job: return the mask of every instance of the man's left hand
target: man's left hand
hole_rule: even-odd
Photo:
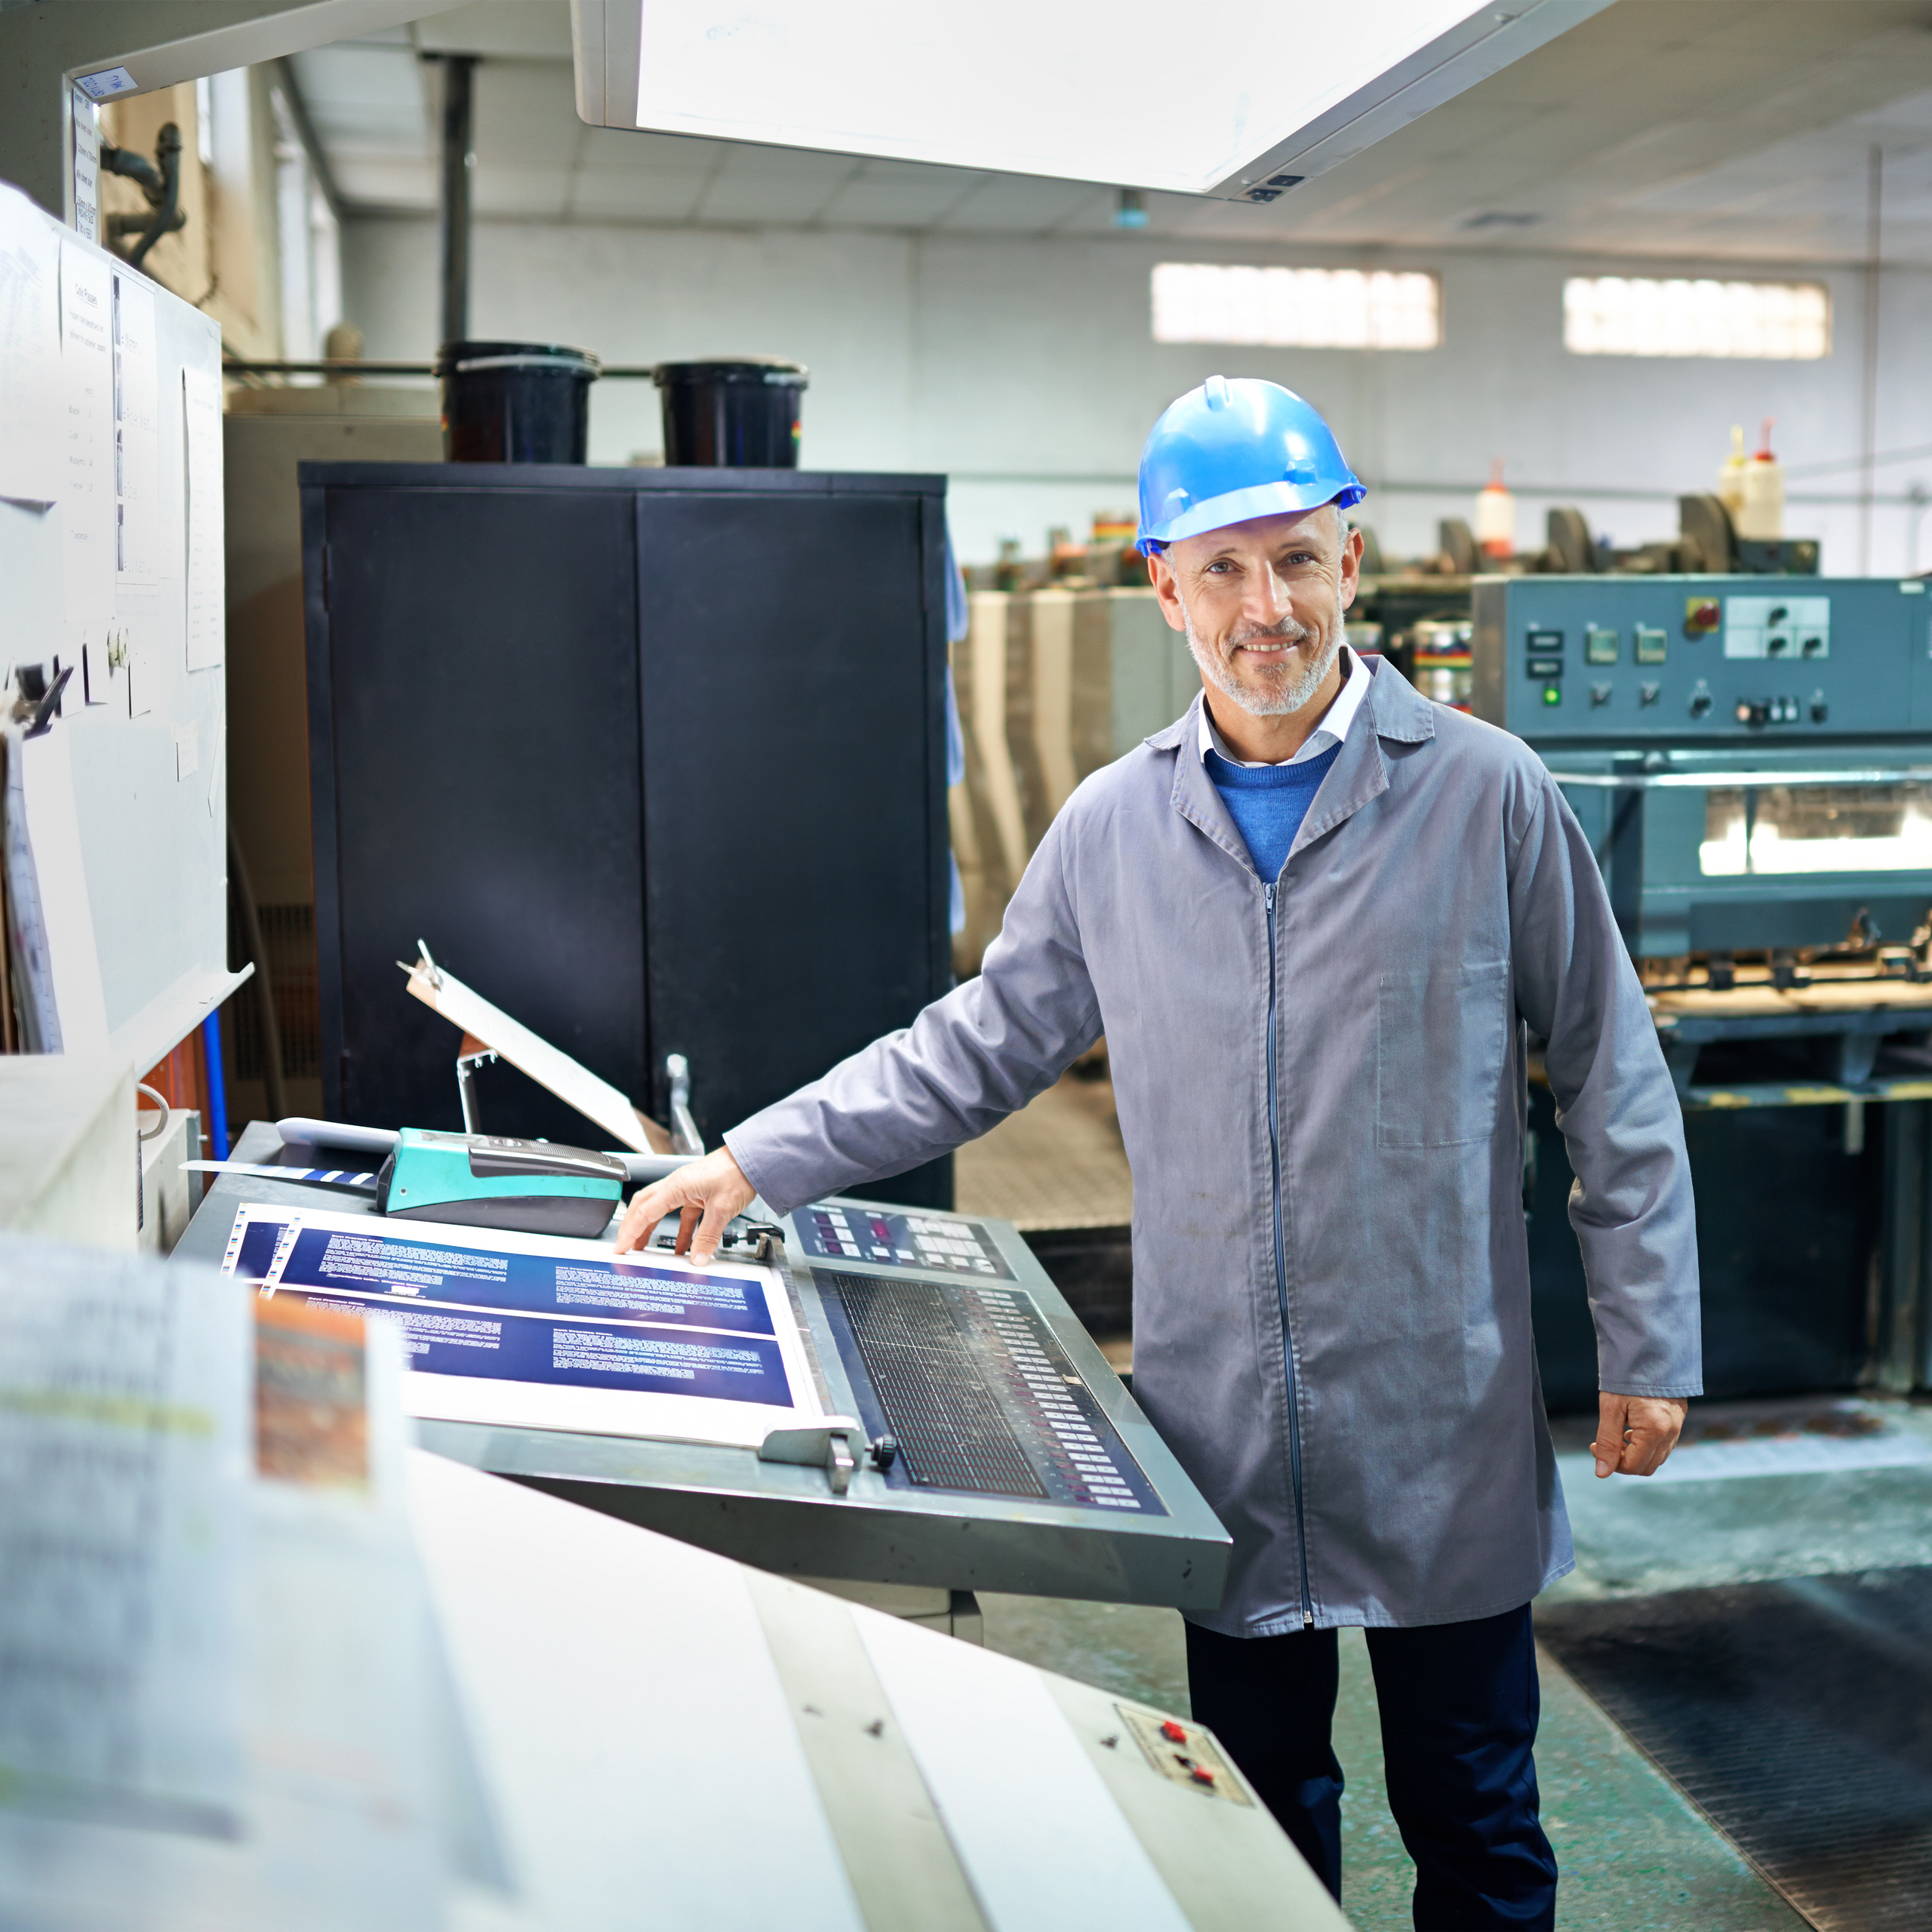
[[[1601,1392],[1599,1423],[1592,1447],[1597,1477],[1601,1479],[1617,1472],[1647,1477],[1660,1467],[1677,1443],[1687,1411],[1687,1400],[1679,1398],[1652,1398]]]

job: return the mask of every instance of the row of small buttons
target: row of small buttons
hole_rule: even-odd
[[[1740,699],[1735,706],[1737,722],[1755,728],[1771,724],[1799,723],[1803,707],[1800,700],[1795,696],[1784,695],[1754,700]],[[1821,691],[1814,694],[1808,706],[1811,722],[1822,724],[1829,721],[1829,706]]]
[[[1532,628],[1526,632],[1527,668],[1532,678],[1557,678],[1563,675],[1565,633],[1561,629]],[[1620,662],[1622,647],[1621,633],[1617,629],[1594,625],[1586,627],[1583,633],[1584,660],[1589,665],[1611,665]],[[1633,659],[1639,664],[1656,664],[1667,661],[1668,634],[1661,628],[1638,624],[1633,631]]]
[[[1015,1296],[1002,1291],[980,1291],[979,1297],[992,1328],[1002,1340],[1035,1413],[1051,1432],[1060,1451],[1056,1459],[1083,1498],[1104,1507],[1138,1510],[1141,1506],[1068,1391],[1068,1383],[1040,1348]]]

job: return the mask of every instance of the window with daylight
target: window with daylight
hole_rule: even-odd
[[[1564,340],[1566,349],[1580,354],[1718,358],[1817,359],[1829,354],[1830,309],[1828,291],[1822,284],[1606,276],[1568,278],[1564,290]]]
[[[1378,349],[1428,349],[1441,342],[1440,288],[1438,278],[1429,272],[1165,263],[1152,271],[1152,334],[1157,342]]]

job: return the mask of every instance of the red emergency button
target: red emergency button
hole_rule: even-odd
[[[1184,1727],[1177,1721],[1169,1719],[1164,1721],[1160,1727],[1161,1735],[1170,1741],[1177,1744],[1187,1741],[1187,1734]]]
[[[1197,1783],[1211,1786],[1216,1783],[1216,1774],[1212,1770],[1196,1764],[1190,1768],[1190,1777]]]
[[[1694,635],[1712,632],[1718,629],[1721,622],[1721,608],[1715,599],[1694,598],[1686,600],[1686,632]]]

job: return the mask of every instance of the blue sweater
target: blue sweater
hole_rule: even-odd
[[[1299,762],[1255,767],[1236,764],[1211,749],[1205,758],[1208,774],[1246,844],[1258,873],[1266,883],[1278,881],[1294,841],[1322,780],[1334,764],[1341,748],[1339,743],[1319,755]]]

